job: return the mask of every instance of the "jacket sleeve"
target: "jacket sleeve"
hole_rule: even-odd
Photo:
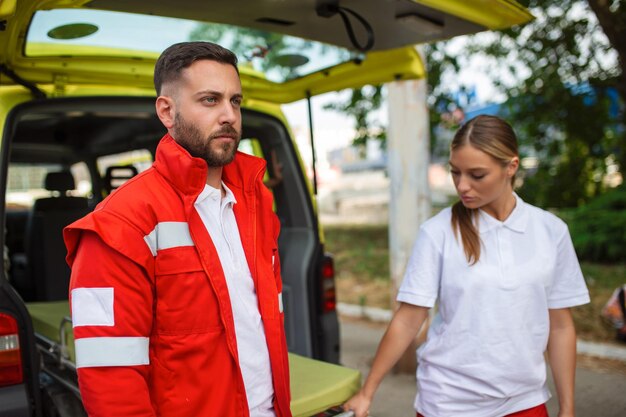
[[[284,390],[286,395],[286,399],[284,409],[280,416],[290,416],[289,404],[291,401],[290,378],[287,343],[286,338],[284,320],[284,313],[282,291],[283,293],[283,285],[281,271],[281,265],[279,257],[278,250],[276,249],[274,265],[274,271],[277,289],[279,293],[279,311],[281,316],[280,337],[282,348],[285,353],[282,358],[283,363],[282,366],[286,371],[284,377]],[[273,212],[274,240],[277,249],[278,248],[278,237],[280,233],[280,222],[277,216]]]
[[[148,384],[149,368],[149,340],[153,319],[153,286],[148,274],[141,266],[106,244],[94,231],[81,231],[72,265],[70,288],[70,299],[75,340],[76,358],[80,390],[86,410],[91,417],[108,416],[154,417],[155,413],[151,403]]]

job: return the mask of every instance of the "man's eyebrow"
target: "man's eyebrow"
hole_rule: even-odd
[[[218,91],[212,90],[202,90],[195,93],[196,96],[204,95],[208,95],[219,96],[219,97],[223,96],[223,93]]]
[[[219,97],[223,97],[224,93],[219,91],[211,90],[201,90],[194,94],[197,96],[201,96],[210,95]],[[243,96],[241,93],[237,93],[232,95],[232,98],[238,98],[242,100]]]

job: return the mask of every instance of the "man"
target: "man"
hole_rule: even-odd
[[[210,42],[177,43],[165,50],[156,63],[154,79],[157,93],[156,113],[168,131],[158,145],[154,166],[132,179],[97,206],[93,213],[65,228],[65,237],[72,274],[70,288],[79,383],[85,407],[90,416],[148,416],[181,417],[214,416],[291,417],[287,352],[283,324],[280,271],[277,246],[279,223],[272,209],[272,196],[263,184],[264,160],[236,152],[241,134],[241,87],[235,54]]]

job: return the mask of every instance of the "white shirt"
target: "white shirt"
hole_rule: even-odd
[[[259,310],[255,287],[244,252],[233,209],[236,200],[232,192],[222,183],[227,195],[221,198],[221,191],[207,185],[197,198],[195,206],[216,248],[226,279],[234,320],[240,368],[244,383],[251,417],[275,417],[273,406],[274,393],[269,355],[264,329]]]
[[[589,296],[566,224],[550,213],[525,203],[516,194],[516,207],[503,223],[480,210],[478,222],[479,233],[482,244],[480,259],[473,267],[468,264],[460,240],[455,238],[451,225],[451,209],[447,208],[421,226],[398,296],[398,301],[432,308],[438,299],[438,310],[430,327],[427,340],[417,351],[419,364],[417,372],[418,388],[415,404],[416,410],[429,417],[498,417],[545,403],[550,397],[546,383],[546,367],[544,357],[549,334],[549,310],[575,306],[589,302]]]

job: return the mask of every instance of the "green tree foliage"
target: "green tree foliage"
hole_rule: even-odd
[[[624,243],[626,239],[626,189],[623,185],[595,199],[590,203],[573,210],[566,211],[561,214],[569,225],[573,243],[580,259],[597,262],[622,262],[626,257],[626,247]]]
[[[386,144],[386,129],[381,123],[372,117],[372,113],[380,108],[383,99],[382,88],[381,84],[376,86],[367,86],[351,90],[349,96],[346,101],[327,104],[323,108],[338,111],[353,117],[355,122],[355,129],[356,133],[352,143],[364,152],[368,140],[374,139]]]
[[[385,87],[380,85],[352,89],[349,96],[346,100],[327,104],[324,108],[338,111],[354,118],[356,134],[351,143],[363,150],[368,140],[379,140],[384,148],[386,147],[386,127],[372,117],[372,113],[380,109],[385,97]],[[442,76],[447,71],[456,72],[460,70],[457,57],[451,55],[445,51],[446,41],[426,46],[426,54],[428,73],[427,79],[430,93],[428,99],[429,109],[447,109],[444,111],[451,111],[458,106],[455,101],[451,91],[442,87]],[[442,123],[443,111],[430,111],[431,143],[431,148],[434,148],[436,137],[433,129]]]
[[[447,42],[439,42],[433,44],[427,45],[425,49],[426,63],[428,74],[427,82],[428,82],[429,93],[428,98],[430,131],[431,150],[438,153],[447,152],[447,149],[443,150],[440,149],[445,147],[437,146],[438,140],[442,141],[439,128],[446,130],[449,137],[454,133],[448,131],[455,130],[460,126],[453,120],[445,120],[445,115],[450,115],[455,109],[460,108],[460,103],[458,103],[450,89],[444,81],[444,75],[448,73],[458,73],[461,69],[460,60],[458,56],[451,55],[446,49]],[[435,155],[438,157],[445,157],[445,155]]]
[[[218,24],[207,23],[198,25],[190,34],[190,40],[204,40],[219,43],[234,52],[241,59],[248,62],[258,61],[258,69],[264,72],[273,71],[278,71],[283,78],[291,78],[297,76],[297,65],[293,65],[286,59],[286,51],[298,51],[302,52],[313,48],[313,43],[305,40],[291,37],[277,33],[270,32],[249,28]],[[321,53],[326,52],[321,49]]]
[[[589,6],[595,14],[601,27],[618,56],[618,60],[620,68],[619,74],[615,84],[623,102],[626,103],[626,6],[626,1],[622,0],[588,0]],[[622,115],[624,121],[626,121],[626,111]]]
[[[380,109],[385,97],[385,88],[379,85],[352,89],[347,99],[325,105],[324,108],[338,111],[354,118],[356,135],[353,139],[352,144],[363,150],[368,140],[379,140],[384,148],[386,147],[386,127],[373,117],[372,113]],[[451,91],[442,87],[441,79],[445,72],[456,72],[460,70],[458,59],[445,51],[445,42],[440,42],[426,47],[426,53],[428,73],[429,95],[429,108],[434,109],[445,109],[445,111],[430,111],[431,143],[433,149],[436,135],[433,129],[441,124],[444,112],[451,111],[458,106],[454,99]]]
[[[449,53],[449,41],[429,45],[426,50],[430,93],[428,100],[430,108],[431,138],[433,144],[438,140],[443,117],[464,104],[456,101],[458,90],[464,86],[445,82],[455,77],[473,54],[481,57],[496,88],[507,98],[502,115],[514,126],[520,139],[522,155],[536,158],[538,165],[527,170],[522,194],[529,202],[548,207],[576,207],[607,191],[610,177],[626,166],[626,113],[623,108],[626,98],[626,73],[623,69],[626,62],[626,0],[520,0],[522,4],[530,8],[536,19],[526,25],[495,33],[484,33],[468,37],[468,44],[458,53]],[[353,108],[364,108],[358,99],[368,100],[366,95],[355,90],[347,102],[332,107],[354,116]],[[607,87],[616,88],[621,98],[618,111]],[[359,133],[355,139],[360,144],[365,136]],[[360,120],[368,120],[358,111]]]
[[[503,115],[511,121],[519,136],[523,153],[537,158],[538,166],[528,173],[521,194],[530,201],[543,206],[558,207],[578,206],[606,191],[607,174],[615,167],[610,164],[623,160],[623,122],[615,113],[611,114],[608,86],[617,86],[621,71],[615,60],[615,52],[586,1],[563,0],[527,2],[536,19],[529,24],[491,35],[489,41],[485,42],[485,36],[474,38],[466,49],[467,53],[480,53],[493,60],[506,71],[495,72],[494,82],[509,98]],[[622,13],[626,12],[621,4]]]

